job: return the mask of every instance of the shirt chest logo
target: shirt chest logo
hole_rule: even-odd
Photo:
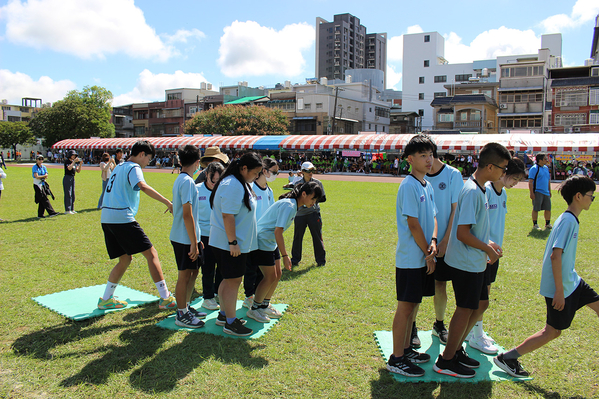
[[[444,182],[440,182],[438,186],[440,190],[445,190],[447,187],[446,183]]]
[[[199,200],[202,201],[208,200],[207,199],[207,197],[205,196],[199,196]]]
[[[497,209],[498,207],[498,205],[496,204],[492,204],[490,205],[489,205],[488,209]]]
[[[420,196],[420,201],[421,203],[425,202],[426,197],[424,194]]]
[[[262,196],[260,195],[259,195],[255,198],[258,200],[262,200]]]

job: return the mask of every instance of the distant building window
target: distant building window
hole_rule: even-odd
[[[323,103],[316,103],[316,109],[322,109],[323,107]]]
[[[445,97],[446,97],[446,92],[435,92],[434,94],[434,98]]]
[[[304,109],[307,110],[311,110],[311,103],[305,103],[304,105]]]
[[[592,124],[599,124],[599,110],[591,110],[590,112],[589,119],[589,123]]]
[[[455,75],[455,81],[458,82],[468,81],[472,76],[472,74],[461,74],[459,75]]]
[[[586,124],[586,113],[569,113],[565,114],[555,114],[555,126],[566,126],[579,125]]]
[[[424,84],[425,82],[425,77],[419,77],[419,84]]]
[[[2,110],[5,111],[9,111],[11,110],[11,106],[2,106]]]
[[[424,60],[424,67],[429,67],[430,63],[430,61],[428,60]]]
[[[424,116],[424,109],[419,109],[418,112],[419,116],[422,116],[420,117]]]
[[[589,97],[589,105],[599,105],[599,87],[592,87],[590,88]]]
[[[430,42],[430,35],[424,35],[424,42]]]
[[[419,93],[418,98],[420,100],[424,100],[424,93]]]
[[[454,120],[454,115],[452,114],[438,114],[438,122],[453,122]]]
[[[167,95],[167,100],[180,100],[182,98],[182,94],[180,93],[170,93],[168,94]]]
[[[174,132],[175,134],[179,134],[179,126],[175,126],[177,127],[174,127]]]
[[[445,75],[434,76],[434,82],[437,83],[443,83],[447,81],[447,76]]]
[[[521,66],[516,67],[503,67],[501,70],[501,78],[514,77],[540,76],[544,74],[544,70],[543,66]]]
[[[586,106],[588,102],[587,95],[587,90],[583,89],[567,89],[565,90],[557,90],[555,97],[555,105],[558,107],[584,106]]]

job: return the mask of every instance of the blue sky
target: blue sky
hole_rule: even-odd
[[[170,2],[150,0],[6,0],[0,2],[0,98],[19,105],[22,97],[42,98],[45,103],[59,100],[70,90],[96,84],[108,88],[115,96],[114,105],[164,99],[165,88],[198,87],[202,81],[212,83],[215,88],[247,80],[250,86],[269,86],[289,80],[295,83],[314,76],[315,26],[316,16],[331,21],[334,14],[350,13],[359,18],[369,32],[388,32],[388,86],[401,90],[402,34],[423,31],[437,31],[446,38],[445,57],[450,62],[466,62],[507,54],[536,53],[540,45],[540,34],[562,32],[564,65],[582,65],[589,56],[595,17],[599,12],[599,0],[557,1],[523,1],[507,0],[497,3],[467,1],[451,2],[432,0],[425,2],[391,1],[387,2],[306,0],[301,2],[263,1],[223,1],[217,2],[182,0]]]

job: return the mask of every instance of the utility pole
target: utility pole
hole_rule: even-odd
[[[336,126],[336,113],[337,105],[338,91],[338,87],[335,87],[335,95],[334,108],[333,121],[333,125],[332,134],[335,134]]]

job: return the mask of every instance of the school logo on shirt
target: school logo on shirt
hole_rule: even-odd
[[[498,205],[497,207],[497,204],[492,204],[490,205],[489,205],[488,209],[497,209]]]
[[[446,183],[444,182],[440,182],[438,186],[440,190],[445,190],[447,187]]]
[[[502,203],[504,210],[506,207],[506,201],[502,201],[504,202]]]
[[[255,198],[258,200],[262,200],[262,196],[259,195]]]
[[[208,200],[207,199],[207,197],[205,196],[199,196],[199,200],[202,201]]]
[[[577,232],[573,233],[573,238],[576,239],[577,237]]]
[[[425,202],[425,196],[424,194],[420,196],[420,200],[421,204],[423,202]]]

